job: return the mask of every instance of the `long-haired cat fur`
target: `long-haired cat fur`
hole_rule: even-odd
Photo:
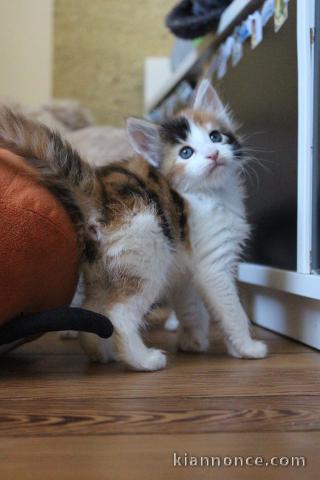
[[[106,361],[115,356],[135,370],[158,370],[166,365],[166,353],[154,348],[147,348],[141,336],[146,314],[159,298],[170,296],[172,305],[179,320],[179,347],[187,351],[205,351],[208,345],[208,328],[210,317],[219,321],[230,354],[237,357],[260,358],[268,354],[265,344],[251,338],[248,318],[240,303],[235,282],[237,266],[243,245],[249,233],[243,201],[244,193],[240,175],[242,159],[242,149],[235,133],[232,120],[210,83],[203,79],[198,89],[192,108],[159,125],[141,119],[131,118],[127,120],[127,133],[137,156],[96,169],[90,168],[66,142],[46,128],[4,109],[0,115],[0,147],[7,148],[24,157],[31,166],[38,170],[39,178],[64,204],[77,228],[85,285],[85,300],[84,307],[107,315],[113,323],[115,331],[113,338],[105,341],[91,334],[80,334],[82,347],[93,360]]]

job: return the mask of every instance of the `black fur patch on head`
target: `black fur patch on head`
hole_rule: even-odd
[[[242,149],[241,145],[237,139],[232,133],[229,132],[224,134],[228,137],[228,141],[227,143],[231,145],[233,150],[233,153],[235,158],[240,160],[242,157]]]
[[[160,137],[163,142],[171,144],[177,144],[186,141],[187,137],[190,132],[190,126],[188,120],[184,117],[180,117],[176,118],[170,119],[164,122],[160,126]]]

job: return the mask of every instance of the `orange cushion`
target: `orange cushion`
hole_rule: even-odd
[[[68,215],[57,199],[46,189],[39,185],[35,176],[30,175],[30,170],[21,158],[6,150],[0,148],[0,325],[21,313],[32,313],[62,306],[70,303],[76,287],[78,276],[78,258],[76,234]]]

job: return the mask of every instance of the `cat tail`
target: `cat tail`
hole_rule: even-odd
[[[0,148],[4,148],[24,158],[27,164],[39,172],[41,182],[59,198],[64,203],[64,198],[68,188],[72,187],[84,194],[90,196],[94,189],[96,181],[96,176],[94,170],[85,162],[81,158],[68,142],[64,140],[57,132],[51,131],[48,127],[6,107],[0,106]]]

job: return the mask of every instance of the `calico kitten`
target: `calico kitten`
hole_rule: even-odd
[[[84,307],[110,316],[115,327],[113,342],[116,346],[117,358],[122,359],[133,368],[143,370],[154,370],[165,366],[166,358],[162,351],[147,348],[142,341],[139,330],[147,313],[161,296],[168,281],[169,272],[173,264],[178,244],[186,244],[188,240],[183,201],[159,172],[139,157],[95,169],[81,159],[66,141],[46,127],[2,106],[0,110],[0,148],[6,148],[21,156],[30,167],[30,175],[36,175],[40,183],[50,190],[63,204],[76,228],[85,292]],[[81,337],[84,347],[92,359],[104,361],[113,357],[113,352],[107,348],[110,342],[102,343],[94,334]]]
[[[178,266],[172,274],[170,286],[172,305],[180,322],[179,345],[183,351],[205,351],[208,345],[208,329],[209,317],[219,321],[229,353],[236,357],[261,358],[267,355],[267,347],[263,342],[252,340],[249,330],[249,321],[239,299],[235,282],[237,267],[244,243],[248,237],[249,231],[244,204],[244,190],[241,175],[244,160],[240,143],[235,134],[236,127],[230,114],[224,106],[209,81],[203,80],[198,89],[192,108],[184,111],[174,118],[158,126],[142,120],[133,118],[127,121],[128,136],[135,151],[156,167],[165,177],[177,195],[176,202],[184,205],[183,210],[186,214],[181,219],[182,224],[186,223],[188,235],[187,245],[179,245],[176,251],[175,260]]]
[[[240,303],[235,284],[235,273],[242,245],[249,233],[243,203],[243,192],[239,175],[241,160],[241,148],[234,134],[232,121],[209,82],[203,81],[198,90],[193,107],[159,126],[133,117],[127,121],[128,137],[139,156],[96,169],[89,167],[69,145],[48,129],[6,110],[0,112],[0,147],[8,148],[24,157],[30,165],[38,170],[40,179],[64,204],[77,229],[85,284],[85,308],[108,315],[115,328],[113,339],[116,356],[136,370],[155,370],[165,367],[166,357],[162,351],[146,347],[140,334],[146,314],[159,298],[170,295],[174,309],[180,322],[179,345],[183,350],[202,351],[208,347],[208,316],[219,319],[230,354],[238,357],[257,358],[264,357],[267,352],[266,345],[250,337],[248,319]],[[106,361],[114,356],[109,340],[103,340],[91,334],[81,334],[81,344],[93,360]]]
[[[161,295],[171,296],[172,305],[179,320],[179,347],[186,351],[203,351],[207,349],[209,318],[214,318],[219,321],[230,354],[237,357],[261,358],[267,355],[266,344],[251,338],[249,330],[249,321],[240,303],[235,282],[237,266],[243,245],[249,233],[243,201],[244,193],[240,174],[243,162],[241,146],[236,136],[233,121],[209,82],[205,79],[200,85],[192,108],[160,125],[156,125],[141,119],[131,118],[127,120],[127,133],[132,146],[140,158],[121,163],[121,177],[118,164],[104,169],[104,181],[106,192],[112,187],[127,205],[127,196],[134,202],[129,207],[130,224],[120,226],[114,231],[111,226],[101,233],[100,241],[103,250],[116,257],[115,264],[119,267],[118,260],[123,258],[123,268],[138,277],[140,283],[139,290],[133,292],[108,311],[117,331],[121,328],[126,347],[122,346],[122,358],[135,368],[149,370],[163,367],[165,363],[164,353],[153,349],[146,350],[137,332],[143,325],[143,314],[152,300]],[[93,359],[107,360],[111,353],[107,346],[107,342],[89,334],[82,334],[82,344]],[[137,214],[132,218],[132,210],[140,196],[142,203]],[[89,307],[96,309],[101,300]],[[147,198],[154,204],[151,211]],[[140,208],[147,208],[142,215]]]

